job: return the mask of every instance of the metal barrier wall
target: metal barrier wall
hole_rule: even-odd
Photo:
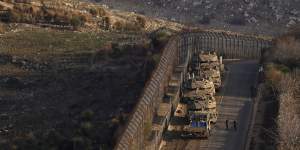
[[[175,36],[170,39],[163,52],[159,63],[153,72],[143,91],[133,112],[122,134],[117,141],[115,148],[115,150],[140,150],[144,149],[144,126],[146,122],[151,122],[158,105],[165,93],[168,81],[174,67],[178,65],[185,64],[188,62],[192,54],[201,51],[216,51],[217,53],[225,58],[258,59],[260,58],[262,50],[271,46],[272,45],[271,41],[248,36],[236,35],[230,35],[225,33],[205,32],[191,32],[189,33],[183,33]],[[161,137],[157,138],[161,140]]]
[[[261,57],[261,53],[263,49],[270,47],[273,43],[269,40],[266,40],[254,37],[241,35],[232,35],[224,33],[210,32],[199,32],[197,33],[184,33],[180,36],[183,40],[184,41],[188,41],[188,45],[187,48],[193,52],[191,53],[196,53],[202,51],[215,51],[226,59],[258,59]],[[181,49],[181,51],[186,51],[186,49]]]
[[[143,92],[134,110],[130,119],[129,120],[125,130],[117,142],[115,149],[118,150],[138,149],[143,149],[144,143],[144,124],[152,121],[153,115],[157,107],[157,106],[164,94],[166,85],[171,74],[173,68],[178,62],[177,57],[178,59],[177,42],[177,37],[172,37],[166,46],[163,52],[159,63],[154,71],[145,87]]]

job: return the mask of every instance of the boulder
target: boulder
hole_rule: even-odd
[[[285,26],[290,27],[296,24],[296,21],[294,20],[290,20],[287,24],[287,25]]]

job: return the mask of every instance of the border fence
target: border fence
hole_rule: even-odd
[[[159,104],[162,100],[164,96],[169,79],[175,67],[185,63],[189,60],[192,54],[202,51],[215,51],[226,59],[259,59],[263,49],[271,47],[273,43],[269,40],[265,40],[260,38],[242,35],[233,35],[225,33],[209,32],[188,32],[179,34],[171,38],[163,51],[159,62],[156,68],[153,72],[144,89],[124,129],[115,146],[114,150],[138,150],[145,149],[145,124],[152,122],[153,116],[156,111]],[[156,137],[156,139],[161,139],[161,137]]]

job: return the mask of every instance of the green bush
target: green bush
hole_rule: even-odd
[[[85,22],[84,17],[80,16],[75,16],[71,18],[70,23],[75,29],[76,29],[84,25]]]
[[[152,43],[154,47],[154,48],[159,49],[163,48],[165,46],[169,39],[172,34],[169,31],[163,30],[159,31],[156,31],[158,32],[154,33],[151,35]]]
[[[83,111],[81,114],[81,116],[82,120],[87,121],[93,120],[92,119],[94,115],[94,112],[91,110],[85,110],[87,111]]]
[[[285,74],[290,72],[291,71],[290,68],[282,64],[277,65],[275,66],[277,70],[281,71],[282,73],[286,73]]]

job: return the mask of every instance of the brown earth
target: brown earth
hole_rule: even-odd
[[[68,33],[51,31],[35,32],[26,32],[10,33],[1,37],[0,60],[0,149],[8,150],[15,149],[27,150],[44,149],[111,149],[114,144],[114,140],[118,134],[117,129],[124,124],[136,102],[141,91],[151,71],[153,70],[155,63],[153,59],[154,53],[150,52],[146,47],[140,46],[131,46],[107,48],[105,49],[100,48],[104,40],[112,40],[103,35],[100,39],[94,38],[103,41],[98,44],[92,42],[87,45],[81,42],[81,47],[75,46],[77,42],[77,38],[84,38],[84,34],[79,33],[78,37],[75,33],[69,32]],[[12,45],[12,41],[20,38],[26,40],[26,35],[30,36],[32,43],[19,41]],[[70,50],[63,48],[66,44],[59,38],[61,38],[74,46]],[[52,33],[54,37],[46,41],[48,35]],[[93,41],[94,37],[90,37],[89,41]],[[8,45],[3,43],[7,39]],[[43,40],[41,37],[47,37]],[[44,44],[38,44],[38,41]]]

